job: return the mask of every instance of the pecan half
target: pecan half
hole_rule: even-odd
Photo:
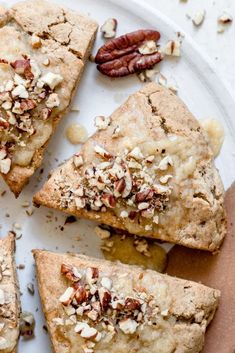
[[[102,73],[111,77],[119,77],[124,76],[147,69],[151,68],[157,63],[161,61],[162,57],[160,53],[158,52],[146,55],[141,53],[137,50],[147,41],[155,41],[159,40],[160,36],[160,32],[153,30],[139,30],[119,37],[115,39],[111,40],[102,46],[98,51],[95,58],[95,62],[98,64],[97,69]]]

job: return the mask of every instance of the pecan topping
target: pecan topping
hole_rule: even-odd
[[[138,49],[147,41],[155,41],[159,40],[160,36],[160,32],[153,30],[139,30],[119,37],[115,39],[111,40],[102,46],[98,51],[95,58],[95,62],[98,64],[97,69],[104,74],[113,77],[119,77],[128,75],[146,69],[152,68],[156,63],[160,62],[162,58],[161,54],[157,52],[150,54],[141,54]]]

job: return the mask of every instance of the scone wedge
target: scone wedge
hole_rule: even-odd
[[[218,172],[215,167],[212,153],[207,137],[197,121],[180,99],[169,90],[152,82],[133,95],[107,119],[101,118],[97,119],[97,124],[100,130],[93,135],[83,146],[80,152],[52,173],[50,179],[35,196],[34,200],[37,205],[43,205],[67,212],[77,216],[95,220],[110,226],[125,230],[130,233],[158,239],[183,245],[189,247],[213,251],[219,248],[226,231],[226,224],[224,208],[224,191]]]
[[[31,0],[18,3],[8,10],[0,7],[0,44],[1,48],[0,67],[0,172],[14,194],[18,196],[29,179],[41,163],[46,146],[57,125],[67,110],[83,71],[86,60],[90,53],[95,37],[98,25],[90,18],[79,14],[71,10],[64,9],[53,3],[42,0]]]
[[[6,238],[0,240],[0,352],[5,353],[17,353],[17,348],[19,335],[20,313],[21,311],[19,290],[16,272],[15,261],[14,257],[15,247],[15,236],[10,232]]]
[[[34,255],[36,263],[37,276],[42,304],[53,346],[55,353],[97,353],[122,353],[126,352],[151,353],[196,353],[202,351],[206,328],[214,316],[220,294],[217,290],[189,281],[178,279],[149,270],[144,270],[140,268],[74,254],[58,254],[45,251],[35,250]]]

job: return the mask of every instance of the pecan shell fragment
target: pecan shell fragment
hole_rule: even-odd
[[[153,30],[139,30],[119,37],[109,41],[100,48],[96,54],[95,61],[98,65],[97,64],[97,69],[102,73],[108,76],[113,77],[120,77],[124,76],[147,69],[152,68],[154,65],[162,60],[162,57],[160,53],[156,51],[155,53],[149,54],[142,54],[137,50],[147,41],[158,41],[160,37],[160,32]]]

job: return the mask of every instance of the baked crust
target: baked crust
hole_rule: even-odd
[[[1,307],[0,312],[0,323],[5,325],[0,332],[0,338],[6,339],[8,347],[0,351],[6,353],[17,353],[17,348],[19,335],[20,313],[21,313],[20,298],[18,281],[16,272],[16,268],[14,255],[15,251],[15,237],[13,233],[9,233],[7,237],[3,239],[0,239],[0,267],[1,271],[0,290],[4,292],[5,302]]]
[[[102,339],[92,349],[96,352],[117,352],[122,353],[127,351],[143,353],[143,352],[182,353],[195,353],[200,352],[203,346],[205,330],[212,319],[216,310],[220,292],[196,283],[171,277],[149,270],[144,270],[138,267],[109,262],[104,260],[90,258],[82,255],[68,254],[59,254],[34,249],[39,290],[44,312],[55,353],[70,353],[75,346],[78,353],[83,352],[84,341],[74,330],[75,324],[65,324],[59,327],[56,320],[68,318],[59,299],[70,284],[68,280],[61,273],[61,264],[74,267],[81,273],[86,273],[88,268],[98,269],[100,276],[111,279],[112,285],[111,293],[115,292],[116,296],[122,295],[136,298],[138,291],[146,292],[146,297],[150,295],[159,309],[158,316],[158,324],[154,327],[150,325],[130,334],[125,335],[116,327],[117,333],[108,344],[102,343]],[[98,326],[85,317],[76,319],[81,322],[84,320],[94,327]]]
[[[2,174],[6,182],[17,197],[41,163],[46,146],[57,125],[66,112],[72,99],[82,74],[85,63],[91,51],[97,30],[97,23],[85,16],[42,0],[19,2],[8,11],[1,8],[0,15],[0,41],[2,49],[1,58],[7,59],[11,61],[20,59],[23,55],[27,55],[37,63],[42,73],[50,72],[60,74],[63,80],[56,90],[60,100],[60,105],[53,109],[53,113],[50,119],[51,125],[51,129],[45,142],[40,147],[36,148],[32,158],[29,164],[25,166],[13,162],[10,171],[6,174]],[[32,47],[31,42],[34,35],[40,38],[40,47]],[[43,63],[49,58],[49,64],[47,67]],[[8,45],[14,40],[14,47]]]
[[[74,163],[74,157],[53,172],[51,177],[34,197],[35,205],[43,205],[69,213],[79,217],[90,219],[121,229],[126,230],[130,233],[162,240],[183,245],[189,247],[212,251],[218,249],[221,244],[226,232],[226,220],[224,208],[224,189],[218,173],[215,167],[212,153],[207,137],[199,124],[180,99],[168,90],[152,82],[138,92],[130,96],[126,102],[111,115],[109,124],[106,128],[95,133],[83,146],[79,154],[83,160],[82,166],[78,169]],[[127,202],[123,199],[117,201],[118,207],[95,210],[91,204],[92,197],[88,197],[88,204],[79,208],[73,199],[74,193],[83,182],[89,166],[99,167],[100,163],[108,160],[98,158],[95,149],[96,145],[100,146],[113,156],[124,153],[125,149],[129,151],[136,148],[142,149],[143,154],[155,156],[156,162],[146,164],[142,170],[147,172],[158,168],[163,159],[174,159],[175,167],[168,165],[160,173],[170,180],[160,186],[161,189],[167,187],[168,196],[158,191],[163,199],[162,203],[152,206],[155,210],[162,207],[157,214],[159,220],[157,225],[151,220],[141,217],[132,219],[124,213],[125,217],[121,217],[121,210],[136,210]],[[119,136],[113,138],[113,133],[118,126],[120,130]],[[153,188],[155,180],[149,182],[149,189]],[[132,177],[136,172],[135,168],[132,173]]]

